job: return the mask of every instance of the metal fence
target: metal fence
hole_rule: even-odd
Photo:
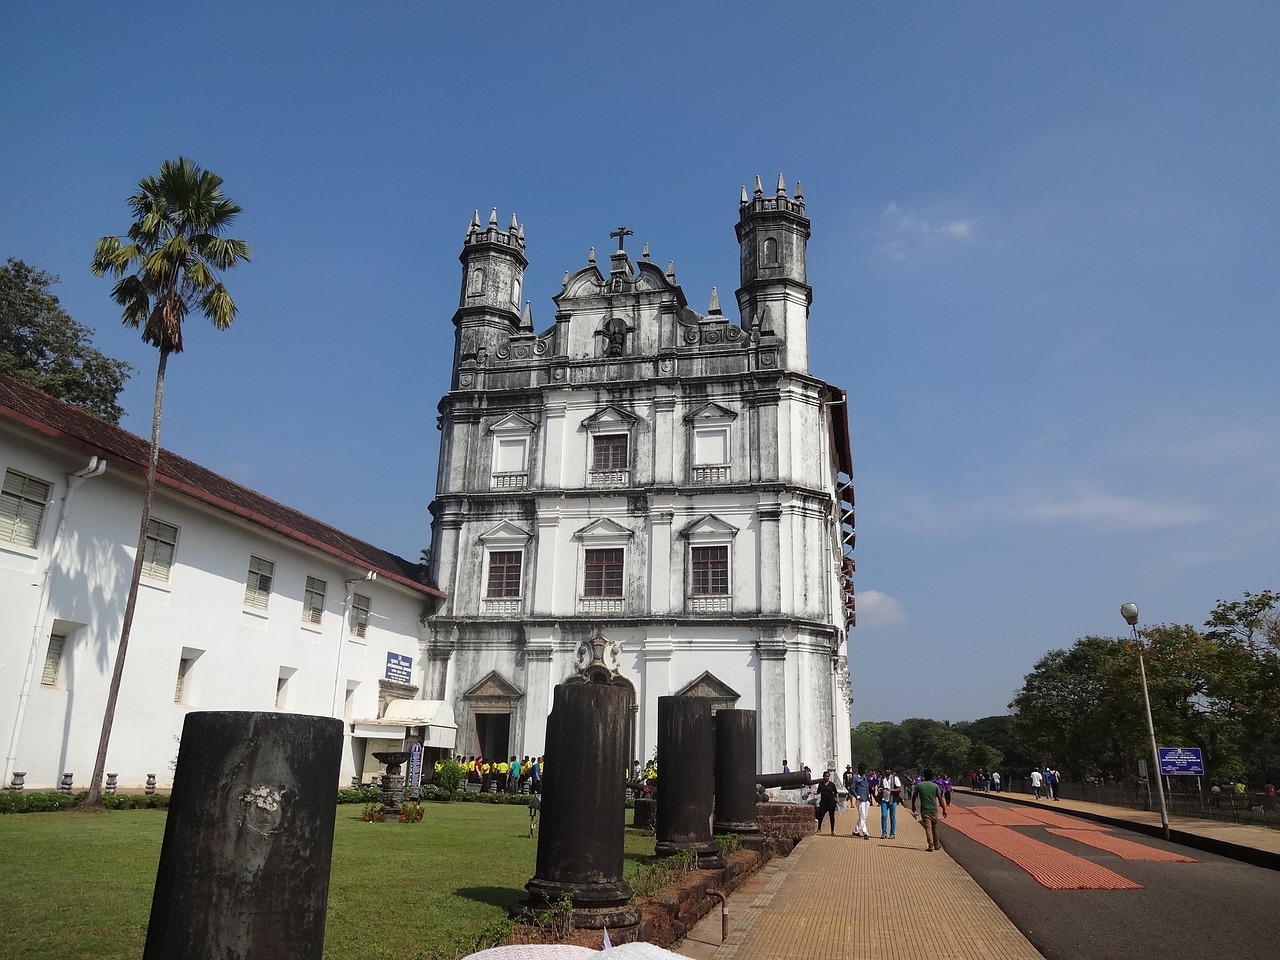
[[[1226,786],[1219,798],[1209,796],[1208,781],[1200,780],[1204,790],[1197,793],[1195,777],[1167,778],[1166,801],[1170,816],[1195,817],[1264,826],[1280,829],[1280,805],[1275,797],[1268,797],[1261,793],[1235,794]],[[1102,781],[1096,782],[1060,783],[1059,788],[1061,798],[1140,810],[1157,811],[1160,803],[1153,787],[1142,781]],[[1022,794],[1033,794],[1029,780],[1012,780],[1008,790]]]

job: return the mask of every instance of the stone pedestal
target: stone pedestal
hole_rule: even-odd
[[[726,864],[712,833],[713,789],[713,748],[711,702],[705,697],[666,696],[658,698],[658,732],[657,741],[659,773],[656,783],[657,816],[655,854],[663,857],[692,851],[696,856],[699,867],[722,869]]]
[[[391,822],[398,821],[405,793],[405,778],[401,772],[401,765],[407,761],[409,756],[407,752],[399,751],[395,752],[377,752],[372,755],[387,767],[381,779],[381,791],[382,813],[385,821],[389,817]]]
[[[344,724],[338,719],[278,713],[192,712],[184,725],[142,960],[258,960],[321,960],[322,954]]]
[[[625,786],[622,774],[629,760],[626,740],[629,720],[629,694],[624,688],[603,684],[561,684],[554,690],[554,705],[547,722],[546,771],[543,781],[536,873],[526,886],[530,910],[557,909],[566,897],[571,904],[573,926],[594,929],[607,927],[614,943],[629,942],[638,938],[640,911],[629,903],[633,892],[623,878],[624,848]]]
[[[757,737],[757,716],[755,710],[720,709],[713,718],[714,740],[714,833],[754,834],[759,831],[756,810],[755,770]]]

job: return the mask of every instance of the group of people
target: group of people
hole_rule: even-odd
[[[1000,792],[1002,788],[1001,774],[997,771],[976,770],[969,773],[970,788],[975,792]]]
[[[856,771],[847,766],[843,778],[844,791],[857,811],[857,820],[851,835],[871,840],[867,821],[871,802],[879,803],[881,819],[881,839],[896,839],[897,807],[909,799],[913,816],[919,806],[921,822],[925,829],[928,851],[941,850],[941,843],[937,829],[939,815],[945,819],[951,801],[952,783],[945,773],[935,777],[932,770],[927,769],[908,783],[888,765],[883,771],[868,771],[866,763],[859,763]],[[816,828],[820,833],[825,819],[829,819],[831,835],[835,834],[835,816],[841,792],[827,770],[814,793]]]
[[[1036,799],[1041,799],[1042,795],[1047,798],[1056,801],[1060,800],[1058,789],[1060,781],[1060,775],[1057,770],[1046,766],[1042,769],[1038,768],[1033,769],[1030,774],[1030,781],[1033,793]]]
[[[492,760],[483,756],[465,756],[459,754],[450,759],[464,769],[467,783],[478,784],[481,792],[493,792],[510,794],[523,793],[540,794],[545,763],[543,757],[518,757],[514,755],[508,760]],[[438,775],[443,765],[444,760],[436,760],[433,771]]]

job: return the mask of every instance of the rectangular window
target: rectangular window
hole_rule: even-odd
[[[174,703],[180,703],[184,702],[184,690],[189,671],[194,662],[194,658],[183,657],[180,661],[175,684]]]
[[[357,638],[365,638],[370,617],[371,603],[370,598],[357,593],[353,595],[350,614],[350,633]]]
[[[142,575],[156,580],[168,582],[176,551],[177,527],[155,519],[149,520],[144,552]]]
[[[729,577],[728,546],[693,547],[691,551],[691,593],[696,596],[717,595],[727,595],[729,591]]]
[[[325,603],[326,587],[326,582],[316,578],[308,576],[306,580],[303,609],[303,622],[314,625],[319,625],[322,621]]]
[[[489,563],[487,583],[485,596],[489,598],[503,598],[520,597],[521,591],[522,551],[494,551],[489,554]]]
[[[277,709],[284,709],[287,705],[288,682],[289,678],[285,676],[279,676],[277,682],[277,687],[275,705]]]
[[[56,687],[58,683],[65,644],[65,636],[51,635],[45,658],[41,682],[42,686]]]
[[[624,434],[595,436],[593,440],[592,459],[592,471],[626,471],[629,465],[628,450],[628,436]]]
[[[0,540],[28,547],[34,547],[37,542],[45,508],[49,500],[51,485],[35,478],[10,470],[6,470],[3,486],[0,490]]]
[[[255,556],[251,556],[246,586],[244,602],[247,607],[265,610],[268,606],[274,571],[274,563]]]
[[[623,593],[623,565],[624,551],[621,547],[610,549],[589,549],[585,551],[585,568],[583,590],[583,597],[621,597]]]
[[[727,427],[720,427],[696,429],[694,435],[694,464],[699,466],[710,465],[721,465],[729,463],[729,431]]]

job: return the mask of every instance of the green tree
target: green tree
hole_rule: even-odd
[[[128,363],[110,358],[92,346],[92,330],[71,318],[51,289],[60,279],[12,257],[0,269],[0,373],[11,375],[28,385],[79,407],[115,425],[123,414],[117,398],[133,369]]]
[[[883,763],[883,759],[879,744],[879,733],[886,727],[892,725],[884,722],[864,721],[851,728],[851,755],[855,768],[858,763],[866,763],[869,769],[880,769]]]
[[[228,327],[236,315],[235,305],[219,275],[251,259],[247,242],[223,236],[242,209],[222,194],[222,178],[184,158],[162,163],[158,175],[145,177],[128,201],[134,217],[125,237],[105,236],[98,242],[91,265],[94,274],[119,276],[111,295],[123,309],[123,322],[134,329],[141,328],[143,341],[157,347],[159,355],[155,387],[149,459],[137,547],[94,769],[85,806],[101,806],[101,789],[111,731],[137,598],[152,504],[159,451],[164,386],[168,357],[183,350],[182,322],[193,309],[206,316],[219,331]]]
[[[1007,714],[986,717],[971,721],[956,722],[955,728],[973,741],[976,747],[984,746],[1001,755],[999,760],[981,763],[974,759],[970,761],[972,767],[991,769],[1002,765],[1019,770],[1023,768],[1030,769],[1034,764],[1034,760],[1027,752],[1017,735],[1014,717]]]

